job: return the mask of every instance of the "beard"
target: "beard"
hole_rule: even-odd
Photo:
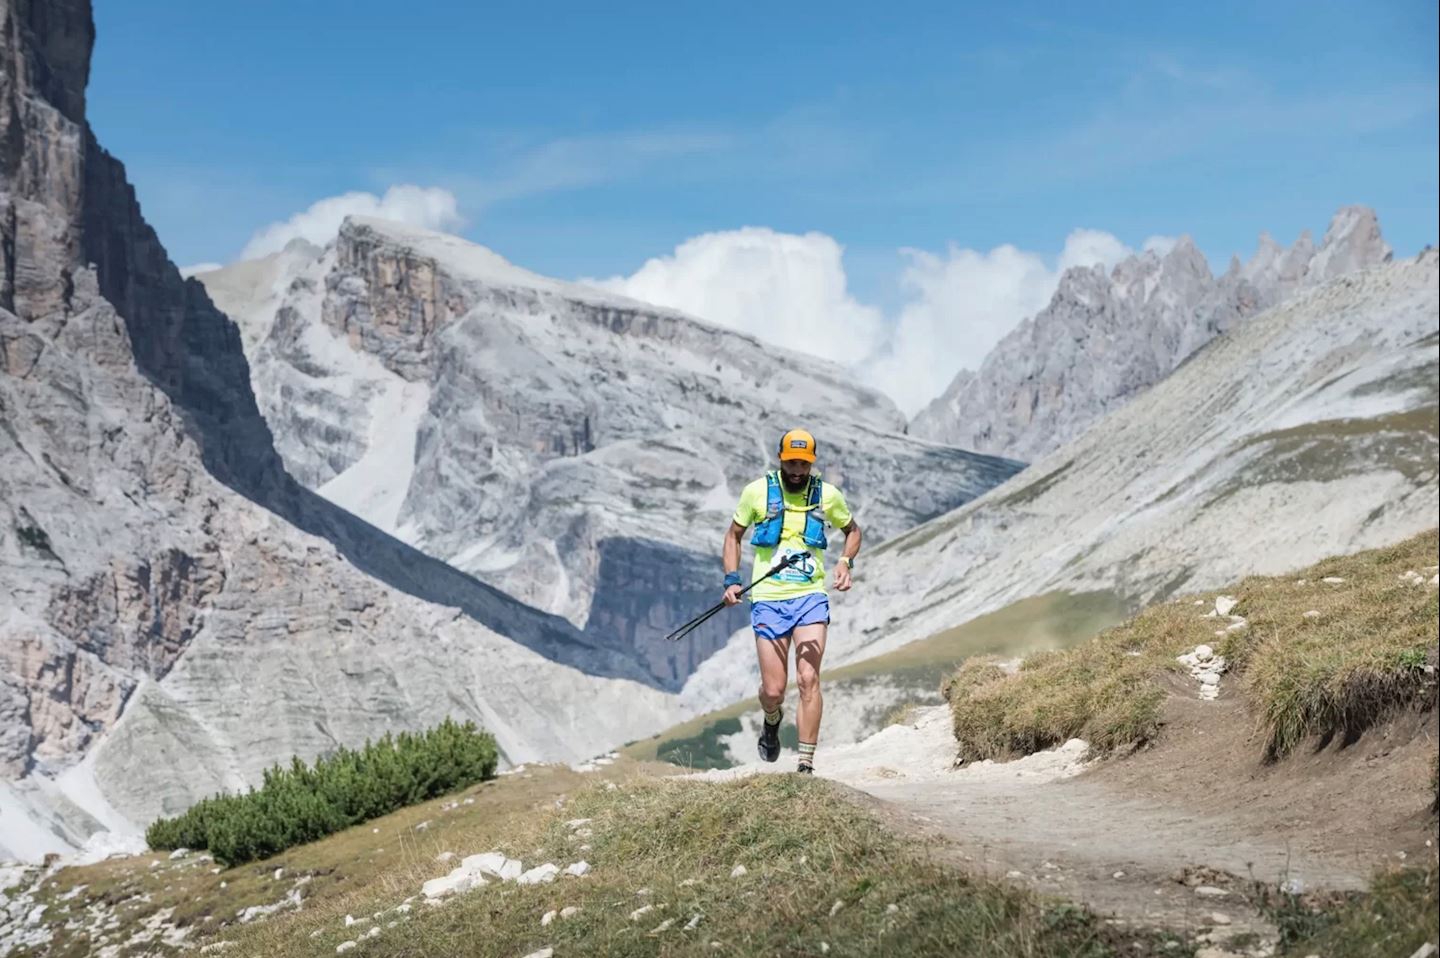
[[[809,480],[809,476],[804,476],[797,479],[793,479],[782,472],[781,477],[782,483],[787,490],[793,493],[802,491],[808,486]]]

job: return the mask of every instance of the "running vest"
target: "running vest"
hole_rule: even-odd
[[[767,488],[766,517],[755,524],[751,540],[753,546],[771,548],[778,546],[781,539],[786,509],[783,496],[783,487],[779,471],[766,474]],[[824,529],[824,519],[821,507],[823,484],[818,475],[811,475],[809,482],[805,511],[805,522],[802,536],[805,546],[825,551],[828,544]]]

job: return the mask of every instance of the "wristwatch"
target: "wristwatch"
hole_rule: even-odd
[[[854,561],[850,556],[841,555],[838,561],[843,562],[852,572],[854,568]]]

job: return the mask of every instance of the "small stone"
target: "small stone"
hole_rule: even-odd
[[[1318,610],[1311,609],[1303,613],[1303,618],[1312,619],[1319,618],[1321,614]]]
[[[1332,576],[1328,577],[1324,577],[1321,581],[1328,584],[1341,584],[1345,582],[1345,578],[1336,576]]]
[[[1225,595],[1221,595],[1216,598],[1214,608],[1216,615],[1221,616],[1228,616],[1238,604],[1238,599]]]
[[[367,919],[356,919],[352,914],[345,914],[343,921],[344,927],[351,927],[356,924],[364,921]]]
[[[1211,646],[1202,644],[1196,647],[1193,653],[1196,659],[1202,662],[1207,661],[1213,657],[1214,653]]]
[[[581,909],[577,906],[566,906],[560,910],[559,917],[563,919],[568,919],[579,913]]]
[[[701,920],[701,914],[695,913],[688,921],[683,930],[689,931],[695,929]]]
[[[1113,873],[1112,878],[1116,880],[1119,880],[1124,878],[1126,874],[1124,871],[1117,871]]]
[[[587,874],[592,868],[587,862],[582,860],[574,863],[566,867],[564,874],[575,877],[581,877]]]
[[[335,949],[337,954],[342,954],[357,947],[357,942],[352,940],[340,944]]]
[[[892,903],[887,905],[886,910],[886,914],[895,914],[899,912],[899,908],[898,904]]]
[[[1025,877],[1023,873],[1017,870],[1011,870],[1007,872],[1006,877],[1013,880],[1018,879],[1022,879]]]
[[[747,874],[748,869],[742,864],[737,864],[732,870],[729,876],[733,879],[742,877]]]
[[[421,822],[414,827],[414,831],[426,831],[430,826],[431,822],[428,820]]]
[[[1195,888],[1195,895],[1202,897],[1213,897],[1211,898],[1226,897],[1229,893],[1225,890],[1214,886],[1202,885]]]
[[[700,879],[688,878],[679,883],[681,887],[690,887],[701,883]]]
[[[543,915],[540,921],[541,926],[544,927],[548,926],[556,918],[558,913],[554,910],[550,910]]]
[[[1305,887],[1303,880],[1299,878],[1288,878],[1281,883],[1279,887],[1282,893],[1293,896],[1303,894]]]
[[[276,868],[273,874],[273,880],[278,881],[280,880],[283,874],[284,870],[283,868]]]
[[[1219,676],[1212,672],[1207,672],[1199,675],[1199,680],[1202,685],[1209,686],[1218,686],[1219,682]]]
[[[530,953],[522,958],[553,958],[554,952],[553,948],[548,946]]]
[[[822,941],[820,944],[820,949],[822,954],[828,954],[830,947],[827,943]]]
[[[666,919],[650,931],[650,934],[657,934],[665,931],[669,929],[673,923],[675,919]]]
[[[844,901],[837,899],[832,905],[829,914],[832,917],[836,915],[844,906]]]
[[[439,854],[435,857],[435,861],[442,863],[450,861],[455,857],[455,853],[448,851],[446,851]]]
[[[382,929],[378,926],[374,926],[362,937],[366,939],[378,937],[382,933]]]
[[[654,910],[654,905],[647,904],[636,909],[630,913],[629,917],[631,921],[637,921],[645,915]]]
[[[579,818],[575,819],[569,820],[564,824],[572,830],[591,823],[592,819],[590,818]]]
[[[1231,918],[1226,914],[1218,912],[1213,912],[1210,916],[1211,922],[1216,925],[1225,926],[1231,924]]]
[[[374,827],[373,829],[372,827],[372,834],[377,834],[379,833],[379,829],[378,827]]]
[[[513,880],[518,884],[525,885],[547,883],[553,882],[559,871],[559,867],[552,863],[545,863],[521,874]]]
[[[647,887],[642,887],[636,891],[637,897],[648,897],[651,893],[651,889]]]

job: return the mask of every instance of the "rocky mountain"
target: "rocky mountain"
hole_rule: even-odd
[[[677,646],[662,636],[714,601],[720,538],[742,486],[770,467],[777,437],[794,424],[806,424],[820,437],[823,472],[844,488],[872,543],[961,505],[1014,474],[1021,464],[905,437],[903,416],[887,398],[852,381],[839,367],[801,355],[785,354],[750,338],[674,312],[521,270],[488,249],[448,236],[372,219],[351,218],[324,249],[297,240],[278,254],[199,275],[215,302],[238,322],[247,345],[256,395],[289,470],[309,488],[426,553],[566,620],[596,644],[638,656],[656,683],[673,691],[746,619],[743,609],[727,612]]]
[[[1440,524],[1437,485],[1440,457],[1440,257],[1431,249],[1410,260],[1383,264],[1302,288],[1282,303],[1221,334],[1164,379],[1001,487],[866,554],[854,591],[834,600],[836,621],[826,667],[868,659],[1032,597],[1107,593],[1133,609],[1182,591],[1211,589],[1251,574],[1281,574],[1331,556],[1389,544]],[[698,670],[681,694],[694,706],[717,707],[752,695],[754,662],[742,632]]]
[[[1101,266],[1066,271],[1048,307],[1022,323],[995,346],[977,371],[961,370],[944,393],[918,414],[908,428],[912,435],[1030,461],[1056,449],[1169,374],[1214,337],[1297,293],[1391,258],[1372,210],[1354,206],[1341,209],[1333,218],[1318,250],[1306,232],[1288,250],[1262,234],[1257,252],[1247,264],[1234,257],[1226,273],[1214,278],[1204,257],[1187,236],[1162,256],[1151,250],[1123,260],[1107,275]]]
[[[585,758],[676,716],[675,707],[636,656],[598,644],[563,619],[530,607],[402,543],[297,484],[285,471],[254,399],[239,333],[196,283],[183,281],[141,213],[121,164],[100,147],[85,120],[85,94],[94,29],[88,0],[0,0],[0,325],[0,857],[64,849],[103,829],[126,830],[215,790],[257,782],[264,766],[398,729],[429,726],[447,714],[477,720],[495,733],[510,762]]]

